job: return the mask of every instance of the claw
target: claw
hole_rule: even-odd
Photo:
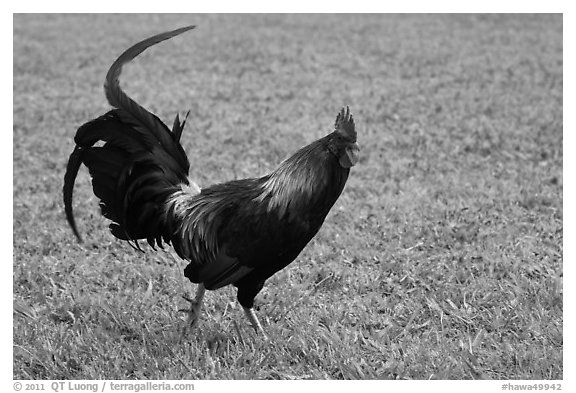
[[[195,302],[189,297],[185,294],[184,295],[183,293],[182,298],[190,303],[191,303]]]

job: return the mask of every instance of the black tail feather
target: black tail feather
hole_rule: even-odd
[[[132,46],[120,55],[110,68],[106,76],[104,87],[106,97],[111,106],[124,110],[132,120],[136,120],[140,125],[148,130],[150,136],[156,139],[164,149],[168,149],[173,143],[178,141],[182,130],[180,128],[176,139],[174,134],[166,133],[162,130],[166,127],[161,120],[134,101],[122,90],[119,84],[119,77],[122,71],[122,67],[148,48],[163,41],[174,37],[185,32],[195,28],[195,26],[187,26],[178,29],[158,34],[142,41]]]
[[[177,113],[173,126],[172,130],[175,142],[179,142],[183,130],[187,119],[191,111],[187,111],[186,116],[185,114],[184,120],[180,121],[179,116]]]
[[[101,213],[112,222],[109,227],[115,236],[124,240],[134,240],[146,238],[158,239],[162,236],[159,220],[162,204],[179,185],[188,183],[187,177],[189,164],[181,146],[177,143],[173,143],[169,151],[154,143],[140,137],[141,133],[150,136],[145,129],[135,131],[133,125],[124,123],[118,114],[119,110],[114,110],[99,118],[86,124],[79,129],[76,139],[79,144],[71,155],[65,177],[64,194],[67,218],[75,234],[79,237],[72,211],[72,188],[81,163],[86,165],[92,178],[93,191],[100,200]],[[104,142],[104,146],[90,146],[97,142]],[[186,162],[185,167],[180,166],[179,162]],[[170,135],[170,131],[166,127],[165,132]]]
[[[74,183],[82,163],[88,167],[92,180],[93,191],[99,199],[102,215],[111,220],[110,229],[117,238],[130,241],[132,246],[141,251],[137,239],[147,239],[149,244],[162,246],[162,205],[171,194],[183,184],[188,184],[189,161],[179,141],[189,112],[182,122],[177,115],[172,131],[157,117],[138,104],[122,91],[118,81],[123,65],[151,46],[189,30],[195,26],[190,26],[160,34],[142,41],[125,51],[112,65],[106,77],[104,88],[107,99],[115,109],[81,126],[75,136],[76,147],[70,157],[66,171],[63,191],[66,217],[76,237],[81,240],[73,214],[72,201]]]
[[[76,146],[68,161],[67,168],[64,179],[63,196],[65,208],[65,212],[67,220],[79,242],[82,242],[82,239],[77,228],[73,212],[72,202],[74,185],[80,166],[82,163],[82,147]]]

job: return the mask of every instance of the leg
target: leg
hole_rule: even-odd
[[[186,296],[182,297],[190,303],[190,309],[183,309],[178,311],[189,313],[187,320],[188,324],[188,328],[192,329],[196,326],[200,318],[200,313],[202,305],[203,298],[205,293],[205,288],[201,282],[198,286],[194,301]]]
[[[243,308],[245,313],[256,332],[256,333],[261,334],[267,339],[268,338],[253,309],[254,299],[263,287],[265,281],[256,281],[252,279],[245,279],[237,284],[238,289],[237,298]]]
[[[253,309],[254,308],[249,308],[243,307],[245,313],[252,325],[255,330],[257,334],[262,334],[265,339],[268,339],[268,337],[264,330]]]

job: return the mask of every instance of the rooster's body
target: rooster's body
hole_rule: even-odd
[[[350,168],[356,163],[358,149],[353,119],[348,110],[338,115],[334,132],[301,149],[285,161],[272,173],[263,177],[232,181],[207,187],[201,190],[188,178],[189,162],[179,141],[185,122],[176,117],[172,131],[159,119],[136,103],[121,90],[118,80],[122,66],[150,46],[194,28],[186,27],[155,36],[136,44],[121,55],[108,72],[105,84],[106,97],[114,109],[80,127],[75,137],[76,147],[70,158],[65,178],[64,197],[67,218],[76,236],[80,239],[72,211],[72,191],[80,165],[84,162],[91,174],[94,193],[99,198],[102,214],[112,221],[110,228],[113,235],[138,245],[138,239],[146,239],[152,247],[171,244],[179,256],[189,262],[184,272],[191,282],[200,284],[197,296],[190,311],[190,323],[196,323],[205,289],[214,290],[233,283],[238,289],[237,298],[256,329],[263,330],[252,309],[255,298],[267,279],[293,261],[318,231],[329,211],[341,193],[348,177]]]

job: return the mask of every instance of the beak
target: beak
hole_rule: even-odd
[[[359,151],[360,149],[358,143],[353,143],[346,147],[344,153],[340,158],[339,162],[341,166],[345,168],[349,168],[355,165],[358,161]]]

